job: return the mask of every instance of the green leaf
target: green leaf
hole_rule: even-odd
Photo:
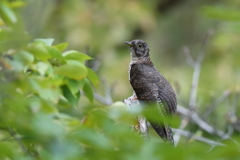
[[[85,79],[85,83],[83,87],[83,91],[85,95],[89,100],[91,102],[93,102],[94,98],[94,96],[91,84],[89,80],[87,79]]]
[[[17,18],[15,14],[11,9],[11,8],[8,7],[6,3],[2,2],[0,4],[0,16],[6,24],[11,25],[16,23],[17,22]]]
[[[27,67],[28,69],[30,64],[31,65],[32,64],[34,60],[34,56],[30,53],[26,51],[21,50],[17,52],[13,55],[13,60],[10,60],[9,62],[11,65],[15,70],[16,71],[26,71]]]
[[[35,67],[37,68],[35,68],[39,73],[41,75],[45,75],[47,71],[50,66],[48,63],[40,62],[38,62]]]
[[[78,85],[78,88],[83,89],[83,87],[85,83],[85,78],[79,81],[77,81]]]
[[[75,95],[78,91],[79,93],[79,85],[78,81],[70,79],[68,79],[67,86],[73,95]]]
[[[77,127],[79,126],[79,119],[71,116],[67,114],[61,113],[59,113],[58,116],[61,120],[66,126]]]
[[[73,60],[82,61],[92,59],[92,58],[87,55],[74,50],[69,50],[71,51],[64,52],[63,55],[66,59]]]
[[[25,66],[27,66],[33,62],[34,60],[34,58],[32,54],[26,51],[21,50],[18,52],[14,55],[13,54],[14,60],[16,60],[20,62]]]
[[[25,2],[18,0],[16,1],[12,1],[8,6],[11,8],[17,8],[21,7],[26,6],[26,2]]]
[[[76,106],[77,105],[80,98],[80,93],[79,89],[78,92],[74,94],[72,94],[68,87],[68,86],[65,85],[61,87],[61,89],[63,93],[64,96],[72,106]]]
[[[57,45],[54,45],[54,47],[55,47],[60,51],[62,51],[66,49],[68,45],[68,43],[61,43]]]
[[[42,112],[47,113],[57,113],[58,111],[56,107],[57,106],[51,103],[48,102],[50,101],[46,101],[36,96],[37,97],[30,97],[28,98],[29,108],[33,111],[37,111],[41,109]]]
[[[80,80],[86,77],[87,75],[87,69],[81,62],[75,61],[68,61],[68,64],[63,65],[54,69],[54,72],[57,74],[68,77],[69,78],[75,79],[76,80]]]
[[[38,113],[32,119],[32,124],[31,122],[34,131],[36,132],[35,134],[40,136],[45,139],[50,137],[54,137],[59,138],[64,135],[64,127],[60,124],[55,122],[52,116],[48,114]]]
[[[30,77],[28,80],[29,84],[34,91],[42,98],[45,100],[50,101],[54,103],[57,103],[60,96],[60,91],[58,87],[56,82],[52,81],[49,80],[49,79],[41,77]]]
[[[48,46],[51,46],[54,41],[54,39],[52,38],[44,39],[38,38],[33,40],[35,41],[33,42],[42,42]]]
[[[41,60],[45,61],[51,58],[52,57],[51,55],[44,44],[41,42],[37,42],[30,44],[28,47],[28,51],[31,53],[37,58]]]
[[[97,87],[99,84],[99,80],[97,75],[93,70],[88,67],[87,66],[88,73],[87,77],[88,77],[91,82],[92,82],[95,87]]]
[[[50,46],[46,46],[46,48],[51,55],[51,56],[53,59],[64,60],[64,57],[63,57],[61,52],[57,49],[54,47]]]

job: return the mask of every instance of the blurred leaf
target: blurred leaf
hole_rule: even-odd
[[[33,63],[34,59],[33,55],[26,51],[20,50],[20,51],[14,54],[13,56],[13,60],[11,60],[9,61],[16,70],[20,70],[25,69],[28,67],[29,67],[30,64]]]
[[[12,159],[14,155],[15,154],[13,149],[11,149],[17,147],[17,145],[13,143],[6,141],[0,141],[0,150],[1,150],[0,154],[0,158],[3,159],[7,159],[7,157],[11,158]]]
[[[79,93],[79,81],[74,80],[70,79],[68,79],[67,85],[69,89],[73,95],[77,93],[78,91]],[[80,80],[84,82],[86,81],[82,80]]]
[[[63,55],[66,59],[75,60],[82,61],[92,59],[92,58],[87,55],[74,50],[69,50],[71,51],[64,52]]]
[[[24,65],[28,65],[32,63],[34,60],[34,58],[29,52],[21,50],[22,51],[20,51],[15,55],[19,56],[17,57],[20,58]]]
[[[83,89],[85,96],[90,100],[88,101],[93,102],[94,98],[93,91],[91,85],[91,84],[88,79],[85,79],[85,83],[83,87]]]
[[[87,66],[88,73],[87,77],[88,77],[91,82],[92,82],[95,87],[97,87],[99,84],[100,83],[97,75],[93,70],[88,67]]]
[[[80,80],[86,77],[87,75],[87,70],[85,66],[85,64],[84,66],[81,62],[75,61],[68,61],[68,64],[63,65],[54,69],[54,72],[57,74],[65,76],[69,78],[75,79],[76,80]]]
[[[30,110],[35,113],[40,112],[38,111],[42,111],[44,113],[58,113],[58,111],[56,107],[57,106],[52,103],[39,98],[40,97],[30,97],[28,100]]]
[[[57,49],[54,47],[50,46],[46,46],[46,48],[49,52],[51,55],[51,56],[53,59],[64,60],[64,57],[63,57],[61,52]]]
[[[78,85],[78,88],[83,89],[83,87],[85,83],[85,78],[79,81],[77,81]]]
[[[45,61],[51,58],[52,57],[51,55],[43,43],[40,42],[36,42],[31,44],[28,46],[28,51],[34,55],[35,57],[41,60]]]
[[[92,128],[85,126],[79,126],[75,132],[74,131],[74,136],[79,140],[80,140],[81,143],[85,143],[85,144],[90,146],[90,147],[94,148],[96,147],[100,149],[100,148],[104,149],[103,148],[107,149],[111,147],[109,141],[105,136],[100,133],[97,132]]]
[[[51,46],[54,41],[54,39],[52,38],[44,39],[38,38],[33,40],[35,41],[33,42],[42,42],[48,46]]]
[[[65,125],[69,127],[69,126],[74,127],[75,127],[79,126],[80,122],[78,121],[80,120],[75,117],[71,116],[67,114],[61,113],[59,113],[58,116],[61,120],[64,120],[62,121],[66,124]]]
[[[32,77],[28,79],[29,83],[34,91],[42,98],[46,100],[50,101],[54,103],[58,103],[57,102],[60,96],[60,91],[58,87],[56,85],[58,84],[55,84],[46,78],[40,77]]]
[[[77,105],[80,98],[80,93],[79,89],[78,92],[74,94],[72,94],[68,87],[68,86],[65,85],[61,87],[64,97],[66,97],[66,98],[69,102],[71,105],[75,107]]]
[[[17,22],[17,18],[15,14],[11,9],[12,8],[9,8],[5,2],[0,2],[0,15],[4,22],[9,25],[15,24]]]
[[[45,75],[49,67],[51,67],[48,63],[40,62],[39,61],[36,65],[36,68],[35,68],[40,74],[41,75]]]
[[[0,52],[6,52],[8,50],[16,49],[17,50],[26,50],[25,48],[26,46],[29,42],[29,37],[25,31],[18,25],[17,26],[13,28],[15,29],[3,30],[0,29]],[[1,54],[3,53],[0,53]]]
[[[208,17],[216,19],[231,21],[240,21],[240,13],[238,9],[225,8],[221,7],[203,7],[202,10],[203,13]]]
[[[51,138],[52,136],[57,138],[63,136],[64,132],[63,133],[64,129],[63,126],[58,123],[57,124],[55,120],[54,122],[53,116],[50,114],[37,113],[33,118],[33,128],[37,135],[41,136],[40,138],[46,139],[47,138]]]
[[[17,8],[21,7],[26,6],[26,3],[20,0],[15,0],[17,1],[11,1],[13,2],[9,3],[9,7],[12,8]]]
[[[59,50],[62,51],[66,49],[68,45],[68,43],[61,43],[54,46],[55,47]]]

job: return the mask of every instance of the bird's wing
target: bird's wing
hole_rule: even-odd
[[[177,105],[177,101],[175,93],[171,85],[170,84],[163,75],[159,73],[159,72],[155,67],[140,63],[141,64],[136,64],[132,65],[130,72],[130,82],[137,95],[140,100],[145,101],[160,101],[164,104],[163,107],[165,107],[164,116],[170,115],[174,115],[176,112]]]
[[[174,91],[170,85],[166,80],[166,82],[162,81],[164,82],[159,82],[155,83],[158,88],[158,95],[157,99],[158,103],[164,104],[160,106],[165,107],[161,110],[165,111],[163,112],[164,116],[175,115],[177,106],[177,101],[176,96]],[[167,83],[169,84],[165,84],[165,88],[163,89],[161,89],[162,84],[158,84],[161,83]]]

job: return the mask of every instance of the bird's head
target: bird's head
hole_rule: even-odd
[[[132,59],[139,60],[145,60],[149,59],[149,48],[146,42],[145,42],[141,40],[135,39],[137,40],[127,41],[124,43],[127,44],[130,46],[130,53],[132,57]]]

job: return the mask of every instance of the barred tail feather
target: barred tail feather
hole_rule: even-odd
[[[171,143],[174,144],[173,134],[172,131],[171,127],[166,124],[161,125],[153,123],[151,123],[152,126],[157,133],[162,139]]]

